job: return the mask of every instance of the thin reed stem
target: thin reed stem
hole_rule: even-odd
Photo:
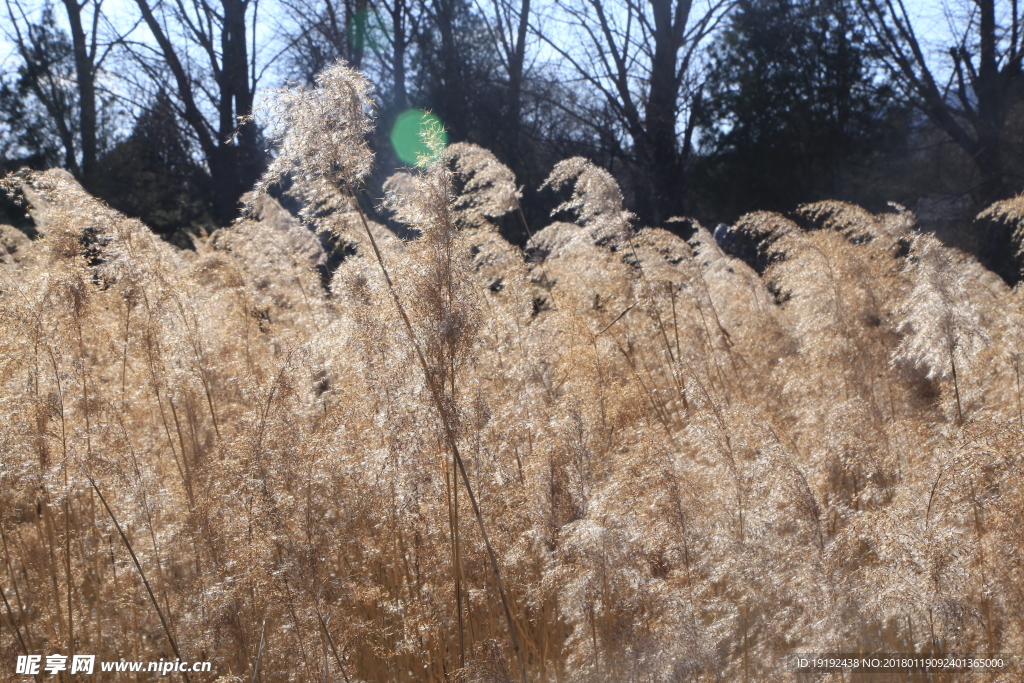
[[[519,665],[522,681],[525,683],[527,676],[514,622],[498,563],[485,528],[482,514],[473,492],[469,477],[459,451],[449,417],[434,377],[430,371],[405,309],[399,298],[374,237],[353,189],[349,185],[348,190],[353,200],[392,298],[399,312],[422,369],[432,397],[441,419],[447,444],[458,467],[475,515],[497,582],[513,646]]]
[[[152,604],[158,615],[165,633],[175,655],[179,660],[183,659],[180,651],[157,600],[138,559],[129,541],[118,521],[95,481],[91,476],[86,476],[110,517],[133,561],[150,598]],[[186,671],[180,671],[186,683],[190,680]]]

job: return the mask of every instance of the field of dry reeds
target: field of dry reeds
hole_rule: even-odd
[[[93,199],[61,171],[8,176],[4,188],[32,213],[37,235],[0,227],[0,680],[32,680],[12,673],[18,654],[88,653],[102,660],[205,660],[224,681],[687,681],[848,680],[839,674],[795,675],[790,655],[810,652],[1024,653],[1024,396],[1024,293],[916,228],[914,215],[897,207],[879,216],[835,201],[805,206],[792,218],[766,213],[745,216],[724,235],[747,260],[729,257],[705,228],[682,218],[669,230],[636,226],[610,174],[579,158],[559,163],[546,184],[564,194],[576,223],[555,223],[533,236],[525,252],[502,240],[492,222],[519,209],[515,178],[484,149],[456,144],[388,183],[387,209],[417,237],[404,241],[363,214],[354,200],[369,166],[366,83],[357,73],[335,66],[315,89],[279,94],[276,104],[278,155],[243,219],[180,250]],[[302,218],[328,234],[340,264],[329,273],[320,240],[263,192],[286,174],[306,208]],[[150,675],[106,674],[77,680],[155,680]]]

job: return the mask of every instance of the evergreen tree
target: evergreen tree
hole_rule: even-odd
[[[710,212],[727,219],[753,209],[792,210],[798,203],[833,197],[852,198],[846,182],[885,140],[887,132],[898,120],[890,88],[881,82],[856,15],[848,0],[740,0],[730,22],[713,47],[707,94],[701,115],[704,156],[696,177]]]
[[[66,33],[59,27],[52,7],[46,6],[37,24],[31,22],[17,38],[20,61],[16,73],[8,75],[0,87],[0,157],[10,170],[22,165],[40,168],[62,165],[74,173],[79,173],[79,152],[81,148],[77,114],[79,103],[76,87],[72,44]]]
[[[35,97],[31,96],[24,78],[6,78],[0,84],[0,172],[14,171],[24,166],[40,170],[60,165],[62,152],[58,135],[46,109]]]
[[[139,218],[158,234],[168,238],[182,230],[214,229],[214,200],[211,178],[192,152],[174,111],[173,104],[166,93],[160,92],[150,107],[138,117],[131,134],[101,158],[98,194],[114,208],[130,216]]]

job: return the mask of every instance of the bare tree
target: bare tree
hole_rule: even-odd
[[[534,22],[534,31],[571,66],[581,79],[598,91],[611,108],[631,144],[626,152],[637,172],[635,185],[637,212],[648,221],[661,223],[682,209],[684,171],[689,156],[694,122],[693,109],[699,106],[699,89],[690,81],[699,49],[731,6],[731,0],[710,0],[697,10],[691,0],[558,0],[556,17],[564,23],[566,31],[543,30]]]
[[[946,52],[950,74],[944,83],[930,63],[904,0],[858,0],[859,7],[867,19],[886,65],[908,101],[925,114],[971,157],[981,178],[972,192],[979,203],[985,204],[1009,194],[1007,150],[1012,149],[1007,134],[1008,113],[1021,83],[1022,44],[1024,32],[1017,1],[1012,0],[1005,7],[996,0],[969,0],[958,17],[947,10],[950,25],[954,31],[953,42]],[[1010,152],[1020,157],[1020,150]]]
[[[502,134],[496,141],[495,147],[506,156],[506,160],[516,166],[519,159],[519,141],[522,124],[523,94],[526,65],[527,42],[530,37],[529,24],[531,13],[531,0],[491,0],[489,4],[476,1],[492,41],[498,48],[496,54],[507,77],[504,117],[501,129]]]
[[[79,98],[79,109],[82,146],[82,176],[88,184],[95,176],[98,155],[97,139],[96,74],[99,58],[98,31],[102,0],[62,0],[67,13],[72,40]],[[88,34],[86,26],[85,21],[89,21]]]
[[[258,80],[256,40],[253,28],[258,10],[258,0],[221,0],[217,7],[204,0],[181,0],[153,5],[149,0],[135,0],[142,18],[155,40],[157,60],[147,57],[147,45],[132,44],[138,62],[157,83],[167,71],[172,78],[177,108],[198,142],[213,179],[217,219],[222,223],[230,222],[237,213],[239,197],[253,185],[261,173],[263,156],[259,144],[259,130],[251,115]]]
[[[413,0],[344,0],[340,4],[334,0],[285,0],[284,4],[292,18],[294,28],[286,34],[287,49],[290,54],[290,70],[293,76],[312,84],[317,74],[340,59],[374,77],[381,88],[379,94],[385,107],[401,111],[408,106],[407,74],[408,70],[408,49],[415,37],[419,24],[419,4]]]
[[[284,0],[283,5],[291,19],[292,28],[287,31],[286,39],[289,43],[289,70],[292,76],[313,85],[317,74],[338,60],[343,59],[355,68],[362,68],[368,22],[368,3],[364,0],[343,0],[340,6],[335,0]]]
[[[98,131],[97,76],[117,40],[103,40],[102,0],[62,0],[70,31],[70,43],[56,23],[52,8],[48,5],[43,8],[39,22],[30,21],[30,9],[20,0],[5,0],[9,25],[6,37],[13,43],[23,61],[25,82],[35,97],[44,105],[59,135],[64,151],[64,165],[88,187],[95,183],[99,150]],[[64,72],[69,61],[73,66],[73,74]]]
[[[381,6],[387,14],[390,28],[389,61],[392,89],[391,104],[396,111],[403,111],[408,105],[407,68],[407,52],[419,29],[420,18],[416,10],[416,4],[410,0],[381,0]]]
[[[439,37],[437,44],[438,74],[440,86],[439,93],[438,112],[455,139],[466,139],[470,128],[467,101],[469,97],[465,75],[465,59],[468,47],[460,38],[460,33],[458,24],[461,12],[464,8],[462,0],[420,0],[426,16]],[[421,51],[426,43],[428,36],[421,37]]]

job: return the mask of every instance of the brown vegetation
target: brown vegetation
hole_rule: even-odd
[[[556,223],[532,237],[529,261],[487,222],[516,205],[515,180],[482,150],[464,146],[395,182],[387,205],[420,236],[404,243],[363,218],[351,195],[370,160],[361,144],[364,86],[355,73],[339,68],[322,78],[323,96],[283,98],[284,144],[273,171],[294,173],[296,191],[350,254],[322,288],[318,243],[263,196],[255,214],[180,251],[90,197],[60,171],[9,177],[6,182],[35,212],[38,240],[1,225],[0,278],[0,667],[21,653],[96,653],[100,659],[208,659],[220,675],[268,680],[573,681],[787,680],[792,652],[1024,652],[1022,406],[1024,299],[977,262],[914,230],[912,214],[899,210],[878,216],[837,202],[803,208],[804,227],[766,213],[740,223],[771,236],[762,274],[724,253],[701,226],[687,243],[661,229],[635,229],[610,176],[579,158],[561,163],[548,184],[575,188],[564,208],[577,212],[580,224]]]

